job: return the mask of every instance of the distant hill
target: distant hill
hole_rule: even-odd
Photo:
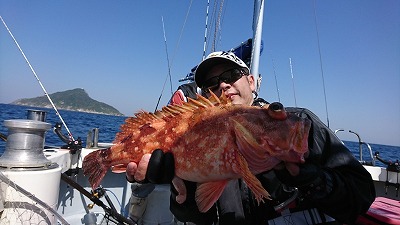
[[[55,105],[57,109],[61,109],[75,111],[112,115],[123,116],[123,114],[113,107],[102,102],[97,101],[89,97],[85,90],[80,88],[76,88],[76,89],[59,92],[54,93],[49,95]],[[53,108],[46,96],[39,96],[41,97],[18,99],[10,104],[31,106],[47,108]]]

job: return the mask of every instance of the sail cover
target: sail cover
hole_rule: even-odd
[[[238,46],[227,51],[235,52],[233,53],[240,58],[243,61],[250,67],[251,58],[252,46],[252,40],[251,38],[243,42]],[[196,64],[185,77],[179,80],[180,82],[185,81],[195,82],[194,81],[194,74],[196,70],[197,66]],[[260,54],[260,56],[263,50],[263,42],[261,39]]]

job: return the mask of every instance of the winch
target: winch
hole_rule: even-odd
[[[0,158],[0,167],[13,168],[45,168],[51,166],[51,161],[46,158],[43,152],[46,131],[51,128],[51,124],[44,122],[46,115],[44,111],[34,110],[28,110],[27,117],[29,119],[21,119],[5,120],[4,124],[8,129],[8,134],[5,151]]]

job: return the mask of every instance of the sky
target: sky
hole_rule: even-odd
[[[91,98],[111,105],[127,116],[131,116],[140,110],[154,111],[160,98],[159,108],[167,103],[172,93],[181,83],[177,81],[185,75],[202,60],[205,35],[207,1],[162,0],[122,0],[114,1],[96,0],[78,1],[74,0],[40,1],[22,0],[16,1],[0,0],[0,14],[17,40],[48,94],[79,88],[84,88]],[[318,0],[265,0],[262,36],[264,46],[260,60],[259,71],[263,78],[259,95],[270,102],[279,101],[286,106],[306,107],[312,111],[333,130],[345,129],[337,135],[344,140],[357,141],[357,137],[346,131],[351,130],[357,132],[364,142],[400,146],[400,0],[338,0],[334,1]],[[0,103],[10,103],[18,99],[42,96],[44,92],[3,24],[0,24]],[[207,54],[212,50],[229,50],[252,37],[253,1],[225,0],[221,13],[218,32],[214,32],[219,7],[211,0],[208,19]]]

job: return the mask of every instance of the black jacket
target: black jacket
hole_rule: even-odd
[[[342,143],[331,130],[320,121],[318,117],[308,110],[303,108],[286,108],[286,111],[298,114],[299,116],[306,117],[312,121],[309,137],[309,150],[310,154],[305,164],[315,164],[325,174],[329,174],[330,180],[332,184],[332,191],[322,198],[314,199],[313,197],[305,198],[301,195],[295,200],[296,204],[295,210],[315,208],[342,223],[353,224],[358,215],[367,211],[375,198],[375,190],[371,176],[346,147]],[[218,221],[219,225],[248,224],[254,225],[265,224],[268,220],[280,215],[274,210],[273,206],[278,204],[290,197],[291,193],[284,191],[283,185],[277,178],[274,171],[268,171],[262,174],[258,174],[257,177],[261,182],[266,190],[271,194],[273,200],[258,205],[250,192],[241,180],[234,180],[230,181],[217,202],[207,213],[200,213],[197,208],[194,198],[196,183],[185,181],[188,191],[187,200],[182,204],[178,204],[175,200],[176,194],[172,192],[170,209],[179,221],[186,222],[192,222],[196,224],[211,224]],[[262,99],[257,99],[253,105],[261,106],[267,102]]]

